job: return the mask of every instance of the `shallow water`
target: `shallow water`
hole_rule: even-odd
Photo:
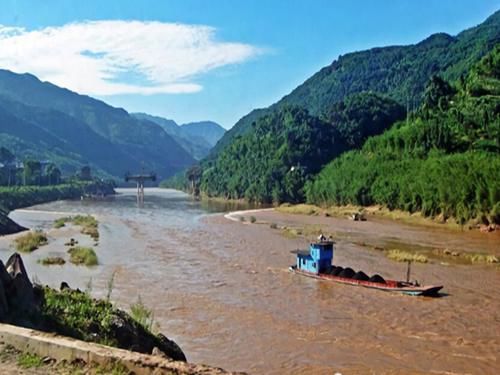
[[[498,373],[497,357],[500,350],[500,272],[491,266],[444,266],[440,264],[413,265],[413,276],[426,283],[445,284],[446,297],[432,299],[409,297],[309,279],[288,273],[287,266],[295,261],[289,250],[307,245],[303,238],[290,239],[269,228],[271,221],[288,225],[316,224],[339,234],[335,263],[392,278],[404,278],[405,266],[386,259],[379,253],[356,243],[383,244],[406,241],[423,246],[450,244],[461,250],[472,247],[493,251],[499,247],[498,237],[456,233],[381,221],[356,223],[341,219],[283,215],[272,212],[256,213],[257,225],[233,222],[211,213],[242,208],[195,202],[184,194],[169,190],[147,189],[145,208],[137,208],[132,189],[108,201],[93,202],[67,201],[51,203],[13,212],[10,216],[24,226],[49,229],[54,219],[68,213],[90,213],[99,217],[101,238],[96,249],[100,265],[93,268],[79,267],[71,265],[44,267],[35,262],[49,254],[64,254],[64,242],[76,232],[70,228],[51,233],[51,244],[23,257],[29,273],[44,283],[57,287],[63,279],[73,287],[86,288],[91,280],[93,296],[105,296],[110,276],[115,273],[112,300],[125,309],[140,296],[143,302],[153,309],[159,328],[182,347],[190,361],[205,363],[229,369],[270,374],[293,373],[331,374],[337,371],[344,373],[470,373],[475,374]],[[0,238],[0,258],[5,261],[11,251],[9,238]]]

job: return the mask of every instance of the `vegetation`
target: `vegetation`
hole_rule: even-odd
[[[48,326],[55,328],[57,332],[79,339],[87,341],[92,341],[106,345],[116,346],[115,334],[111,328],[115,310],[110,302],[102,300],[95,300],[85,293],[70,290],[59,292],[53,289],[46,287],[44,290],[44,303],[42,307],[42,316]]]
[[[68,252],[70,255],[70,262],[77,265],[81,265],[82,264],[88,266],[93,266],[98,264],[97,256],[95,252],[92,248],[84,247],[76,246],[78,247],[73,247],[68,250]]]
[[[63,265],[66,263],[64,259],[61,257],[47,257],[42,259],[38,262],[44,265]]]
[[[405,46],[392,46],[345,54],[315,74],[278,102],[267,108],[254,110],[237,122],[223,137],[211,153],[211,159],[215,157],[234,141],[237,137],[253,131],[252,124],[262,117],[290,105],[299,106],[309,111],[310,115],[319,116],[334,103],[342,102],[350,95],[363,92],[374,92],[384,94],[405,106],[415,107],[420,103],[426,84],[433,75],[439,75],[448,80],[454,81],[467,72],[474,63],[478,61],[497,44],[500,31],[500,12],[496,12],[481,24],[453,36],[442,33],[433,35],[417,44]]]
[[[496,48],[471,70],[467,77],[459,80],[456,85],[452,86],[438,77],[433,78],[427,87],[421,108],[406,122],[400,122],[382,135],[370,138],[360,151],[352,151],[331,162],[306,189],[308,202],[320,205],[350,204],[361,205],[382,204],[390,208],[414,212],[420,211],[426,216],[440,216],[444,220],[453,216],[460,224],[477,217],[485,222],[500,223],[500,157],[500,46]]]
[[[33,368],[37,368],[43,366],[44,362],[43,363],[43,358],[35,354],[27,353],[29,352],[23,352],[25,353],[21,353],[18,359],[18,365],[23,368],[26,369]]]
[[[256,221],[256,217],[255,216],[251,216],[250,219],[250,221],[251,223],[255,223]]]
[[[130,314],[133,319],[139,324],[145,328],[146,330],[151,331],[154,324],[154,316],[153,311],[145,306],[139,294],[137,302],[130,306]]]
[[[371,93],[360,93],[352,96],[328,109],[322,119],[312,116],[305,110],[298,107],[286,107],[261,118],[254,124],[251,132],[234,140],[216,159],[205,164],[205,169],[197,174],[201,176],[201,191],[210,196],[221,196],[232,199],[245,199],[255,202],[274,203],[303,201],[305,197],[303,188],[305,183],[311,176],[320,171],[321,167],[347,149],[360,147],[365,138],[371,135],[380,133],[391,124],[404,116],[404,109],[393,100]]]
[[[389,250],[387,253],[387,257],[390,259],[400,262],[406,262],[410,261],[414,262],[427,263],[428,259],[426,255],[413,253],[410,252],[393,249],[394,250]]]
[[[92,237],[96,242],[99,238],[98,225],[97,219],[91,215],[77,215],[75,216],[71,216],[59,218],[54,221],[54,227],[59,228],[63,227],[67,223],[71,223],[81,227],[81,233],[86,234]]]
[[[40,231],[32,231],[34,232],[29,232],[16,238],[14,241],[15,245],[17,251],[24,252],[31,252],[48,243],[48,240],[46,234]]]
[[[0,133],[0,143],[24,159],[32,156],[40,160],[51,160],[59,166],[64,174],[73,174],[87,164],[91,166],[98,176],[104,178],[121,177],[126,170],[140,171],[143,167],[155,171],[164,178],[169,176],[193,163],[195,159],[158,125],[150,121],[137,119],[120,108],[114,108],[100,101],[87,96],[77,94],[49,83],[43,83],[33,76],[16,74],[2,69],[0,73],[0,122],[2,126]]]
[[[39,316],[35,317],[34,324],[42,329],[68,336],[78,339],[145,353],[150,353],[156,347],[175,360],[186,360],[182,350],[173,342],[161,335],[156,335],[139,323],[125,312],[114,307],[109,301],[94,299],[88,294],[77,290],[66,289],[60,292],[45,286],[43,290],[43,302]],[[148,311],[146,307],[142,305],[143,311]]]

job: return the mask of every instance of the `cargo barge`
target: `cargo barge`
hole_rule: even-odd
[[[317,242],[311,243],[309,250],[298,250],[292,251],[296,256],[296,264],[289,267],[290,271],[297,274],[313,278],[331,281],[355,286],[359,286],[391,292],[401,293],[414,296],[437,296],[439,291],[444,287],[441,285],[430,285],[422,286],[417,282],[410,282],[409,277],[409,268],[406,281],[388,280],[377,274],[370,277],[362,271],[356,272],[348,267],[344,268],[332,264],[335,243],[331,240],[327,240],[321,235]]]

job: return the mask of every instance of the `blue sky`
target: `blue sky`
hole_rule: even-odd
[[[452,35],[481,22],[500,7],[500,0],[367,0],[361,1],[299,0],[185,0],[141,1],[2,0],[0,10],[0,49],[5,56],[0,58],[0,67],[20,72],[27,71],[66,87],[98,97],[113,105],[174,119],[179,123],[200,120],[213,120],[228,128],[253,108],[268,106],[282,97],[322,67],[329,64],[341,54],[378,46],[415,43],[436,32],[446,32]]]

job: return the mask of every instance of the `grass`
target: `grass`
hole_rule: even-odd
[[[64,227],[67,221],[65,217],[57,219],[54,222],[53,227],[57,229],[60,228]]]
[[[66,263],[64,259],[61,257],[47,257],[37,261],[43,265],[63,265]]]
[[[91,248],[85,247],[81,247],[77,246],[69,249],[68,252],[70,255],[70,262],[74,264],[79,265],[93,266],[98,264],[98,260],[95,251]]]
[[[93,216],[89,215],[77,215],[75,216],[69,216],[60,218],[54,221],[54,227],[59,228],[63,227],[67,223],[71,223],[81,227],[81,233],[86,234],[92,237],[96,242],[99,238],[98,225],[98,221]]]
[[[462,253],[461,255],[463,256],[472,263],[486,263],[491,264],[498,263],[500,262],[499,258],[495,256],[490,254],[478,253]]]
[[[42,358],[37,355],[26,352],[21,354],[20,353],[17,364],[21,367],[25,369],[33,368],[37,368],[42,367],[44,363]]]
[[[35,231],[33,232],[29,232],[24,235],[18,237],[14,240],[15,246],[17,251],[24,252],[31,252],[37,249],[41,246],[46,245],[48,242],[47,236],[43,232],[39,231]]]
[[[428,257],[422,254],[418,254],[400,250],[396,249],[392,249],[394,250],[389,250],[386,254],[388,258],[399,262],[405,262],[409,261],[423,263],[427,263],[428,261]]]
[[[323,228],[319,225],[307,225],[305,226],[300,228],[284,227],[282,229],[282,235],[283,235],[288,238],[296,238],[300,236],[309,237],[315,236],[319,236],[321,234],[327,235],[326,234],[323,230]]]
[[[139,324],[145,328],[146,330],[151,331],[154,323],[154,316],[153,311],[145,306],[139,294],[138,301],[130,306],[130,314],[133,319]]]
[[[95,369],[95,375],[127,375],[131,373],[126,366],[116,361],[112,361],[112,362],[105,365],[98,365]]]

